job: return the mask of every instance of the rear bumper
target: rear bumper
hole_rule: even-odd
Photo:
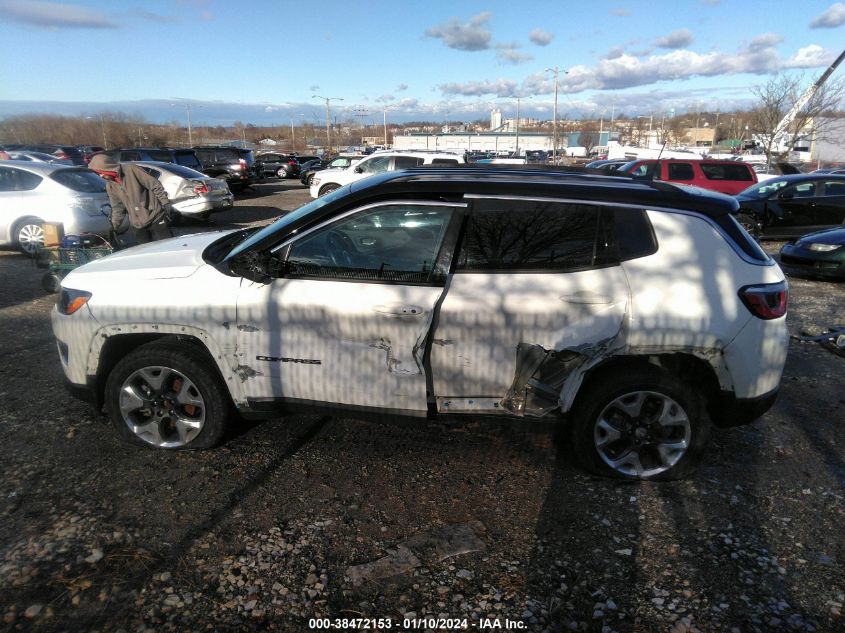
[[[807,275],[842,279],[845,278],[845,261],[840,254],[836,253],[811,256],[808,252],[792,244],[787,244],[781,249],[780,258],[782,266],[787,272]]]
[[[720,396],[709,404],[708,409],[712,423],[718,428],[729,428],[749,424],[765,414],[773,405],[779,392],[779,387],[770,392],[754,398],[738,398],[731,392],[721,392]]]

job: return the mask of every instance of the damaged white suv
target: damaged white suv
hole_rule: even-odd
[[[172,449],[209,447],[222,440],[227,425],[243,417],[272,417],[293,410],[334,410],[357,416],[537,418],[568,426],[582,463],[594,472],[628,478],[676,478],[688,472],[704,449],[711,428],[749,423],[770,408],[778,390],[788,343],[785,321],[787,285],[780,269],[732,218],[737,202],[723,195],[661,183],[524,168],[466,168],[418,168],[374,176],[315,200],[262,229],[187,236],[135,247],[83,266],[66,276],[52,320],[61,362],[71,388],[105,410],[119,434],[139,444]]]

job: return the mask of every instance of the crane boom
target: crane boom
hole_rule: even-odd
[[[773,133],[773,138],[778,140],[795,118],[798,113],[817,92],[845,58],[845,50],[844,50],[818,79],[815,83],[808,88],[779,123]]]

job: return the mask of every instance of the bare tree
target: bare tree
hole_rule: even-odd
[[[760,141],[769,163],[784,159],[800,142],[823,138],[831,121],[830,115],[837,109],[845,92],[845,84],[840,80],[826,83],[819,88],[782,131],[778,129],[784,118],[804,94],[803,77],[793,78],[783,74],[774,77],[766,84],[755,86],[752,90],[758,99],[758,105],[749,112],[749,124],[753,132]]]

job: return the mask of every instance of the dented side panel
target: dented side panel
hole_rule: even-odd
[[[627,280],[621,266],[566,273],[455,273],[442,306],[431,350],[431,361],[434,388],[440,410],[445,410],[439,403],[469,397],[499,402],[513,413],[524,414],[524,405],[516,402],[532,374],[519,381],[527,356],[518,362],[518,347],[560,352],[559,358],[567,358],[566,368],[555,382],[558,389],[562,387],[559,380],[597,356],[612,353],[624,344],[628,316],[629,292]]]
[[[237,359],[248,398],[285,398],[423,412],[427,410],[426,379],[422,364],[422,355],[429,332],[434,307],[443,292],[443,287],[306,279],[277,279],[267,284],[245,284],[238,298]]]

